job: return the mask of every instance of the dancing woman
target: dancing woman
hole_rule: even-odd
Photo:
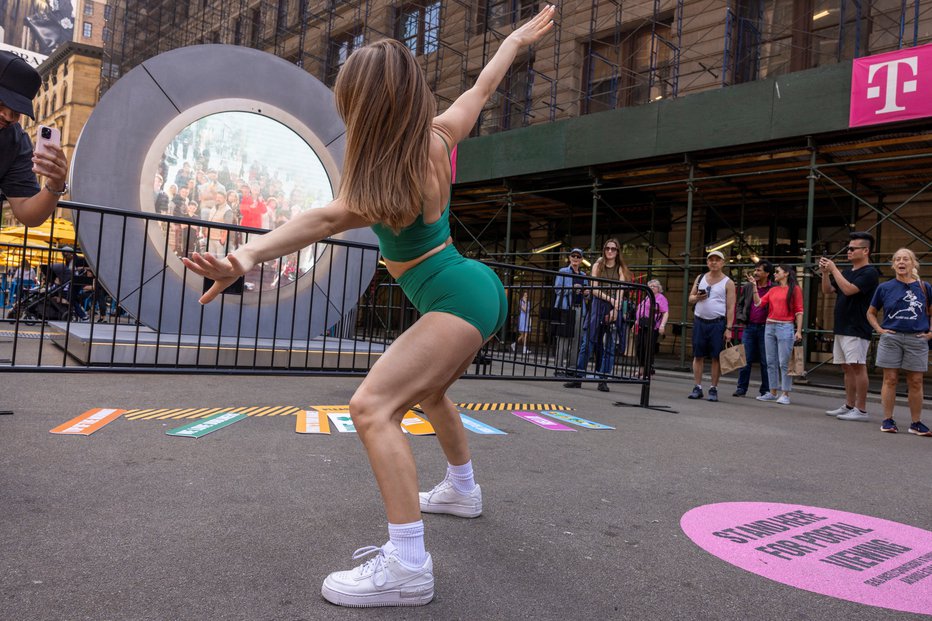
[[[554,8],[550,5],[507,37],[471,88],[437,117],[435,99],[414,56],[402,43],[386,39],[357,49],[341,68],[335,87],[336,106],[348,129],[342,182],[338,197],[325,207],[302,212],[286,224],[246,244],[224,258],[197,253],[183,263],[194,272],[216,282],[200,299],[206,304],[259,263],[298,251],[320,240],[349,229],[370,226],[379,239],[380,250],[388,269],[422,315],[377,361],[350,401],[350,412],[380,489],[389,524],[389,542],[380,547],[360,548],[353,558],[375,553],[373,558],[352,570],[332,573],[323,581],[322,594],[331,603],[348,606],[424,605],[434,597],[433,561],[425,549],[421,511],[476,518],[482,511],[481,490],[474,480],[465,431],[455,406],[446,396],[447,389],[466,370],[483,343],[502,327],[507,317],[507,301],[501,282],[488,266],[463,258],[451,243],[449,220],[451,185],[450,150],[468,134],[520,50],[542,38],[553,26]],[[405,412],[418,402],[430,419],[449,464],[445,479],[430,491],[419,495],[414,457],[399,425]]]

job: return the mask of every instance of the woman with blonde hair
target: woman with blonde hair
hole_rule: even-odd
[[[592,300],[585,343],[580,349],[576,367],[576,377],[585,377],[590,351],[594,353],[596,361],[596,372],[603,380],[611,372],[614,365],[617,323],[623,300],[623,290],[605,283],[592,281],[591,286]],[[617,238],[610,238],[604,243],[600,258],[592,265],[591,276],[596,279],[600,278],[616,281],[631,281],[631,274],[621,254],[621,246]],[[581,382],[575,380],[563,384],[565,388],[581,388]],[[604,392],[610,392],[606,381],[599,381],[598,390]]]
[[[893,417],[899,373],[901,369],[905,372],[908,392],[908,403],[912,420],[908,432],[921,436],[932,436],[932,432],[921,420],[923,397],[923,377],[928,369],[929,342],[932,337],[930,329],[930,315],[932,311],[932,285],[919,279],[919,262],[914,252],[906,248],[900,248],[894,253],[892,263],[896,278],[880,284],[875,291],[867,312],[867,320],[880,336],[876,357],[876,366],[883,368],[883,380],[881,397],[884,414],[881,430],[890,433],[897,433],[898,429]],[[882,318],[877,317],[882,308]]]
[[[195,273],[216,281],[200,300],[207,304],[258,263],[296,252],[320,240],[347,229],[370,226],[379,238],[380,251],[388,269],[422,315],[377,361],[350,401],[350,414],[366,450],[383,499],[388,520],[389,543],[357,549],[354,560],[371,554],[375,556],[352,570],[332,573],[323,581],[322,594],[329,602],[346,606],[408,606],[428,604],[434,596],[433,563],[425,548],[421,511],[476,518],[482,511],[481,489],[475,483],[464,427],[453,403],[446,396],[447,388],[465,371],[483,344],[501,328],[507,318],[507,302],[501,281],[487,266],[461,257],[450,238],[451,148],[468,136],[486,102],[495,91],[519,52],[543,37],[553,26],[554,7],[548,6],[508,36],[470,89],[437,117],[435,99],[413,53],[397,40],[382,40],[357,49],[343,64],[335,86],[336,106],[347,127],[343,177],[338,197],[325,207],[301,212],[286,224],[250,242],[223,258],[196,254],[184,264]],[[430,491],[419,494],[414,457],[399,425],[406,411],[418,402],[429,417],[448,462],[446,478]]]

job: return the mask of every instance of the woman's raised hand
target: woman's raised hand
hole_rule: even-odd
[[[191,258],[181,258],[183,264],[196,274],[214,281],[210,289],[203,294],[199,300],[202,305],[210,302],[248,271],[232,253],[223,259],[219,259],[210,253],[192,253]]]
[[[555,14],[555,7],[552,5],[547,5],[535,16],[526,23],[511,33],[507,38],[515,42],[520,46],[530,45],[542,38],[545,34],[551,30],[554,25],[553,18]]]

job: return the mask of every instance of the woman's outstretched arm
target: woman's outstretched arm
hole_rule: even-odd
[[[320,240],[349,229],[362,227],[371,224],[361,216],[346,209],[339,197],[324,207],[302,212],[280,227],[256,238],[225,257],[216,257],[210,254],[193,253],[190,259],[182,258],[183,264],[197,274],[215,281],[213,285],[200,299],[201,304],[208,304],[238,278],[260,263],[296,252]]]
[[[526,46],[533,44],[544,36],[554,26],[553,19],[556,9],[551,5],[547,5],[534,17],[511,33],[503,42],[491,60],[483,69],[476,80],[474,86],[459,96],[448,109],[436,117],[434,123],[442,128],[452,139],[455,144],[467,137],[485,104],[495,91],[514,61],[518,53]]]

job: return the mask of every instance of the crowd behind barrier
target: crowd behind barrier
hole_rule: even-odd
[[[137,321],[142,298],[136,291],[105,287],[92,270],[104,260],[119,263],[118,274],[124,271],[124,256],[101,257],[101,244],[88,257],[76,243],[29,255],[29,262],[3,272],[1,297],[5,321],[0,331],[10,336],[0,344],[0,370],[142,370],[153,356],[115,355],[119,348],[153,347],[143,337],[148,328]],[[642,400],[647,403],[654,348],[638,350],[638,307],[653,323],[653,291],[646,285],[586,277],[586,296],[604,296],[621,301],[617,316],[599,318],[599,339],[586,339],[590,327],[589,302],[568,308],[558,307],[560,272],[504,263],[488,263],[504,282],[509,299],[510,319],[477,356],[467,376],[559,380],[575,374],[581,382],[628,383],[642,386]],[[209,334],[162,334],[154,344],[176,362],[165,365],[166,356],[155,355],[158,369],[192,372],[239,371],[286,373],[364,374],[380,353],[419,316],[384,268],[379,266],[355,308],[342,317],[327,318],[328,329],[316,338],[299,341],[289,337],[262,344],[272,354],[257,357],[255,335],[240,331],[223,341],[223,348],[233,348],[232,358],[216,355],[221,341]],[[137,213],[63,201],[61,207],[70,209],[77,240],[81,237],[81,214],[97,230],[125,230],[129,222],[144,223],[150,239],[160,239],[161,258],[161,270],[170,269],[174,251],[172,231],[196,230],[198,237],[223,239],[222,251],[229,251],[236,240],[262,232],[242,225],[155,213]],[[322,269],[339,270],[342,266],[328,263],[326,269],[304,256],[313,253],[306,251],[258,266],[243,278],[242,293],[225,294],[225,304],[244,305],[244,294],[253,294],[277,309],[277,291],[299,279],[320,277]],[[74,325],[86,323],[90,347],[108,350],[110,360],[92,362],[90,353],[83,362],[67,352]],[[325,239],[319,246],[340,246],[376,262],[377,245]],[[0,240],[0,253],[22,259],[23,245]],[[579,342],[590,342],[588,355],[577,370]],[[196,364],[179,353],[193,338]],[[186,286],[199,287],[200,279],[185,270]],[[156,304],[164,307],[181,302],[163,294]],[[108,253],[122,245],[110,240]],[[56,345],[27,345],[52,340]],[[121,326],[121,336],[110,326]],[[130,343],[119,341],[129,335]]]

